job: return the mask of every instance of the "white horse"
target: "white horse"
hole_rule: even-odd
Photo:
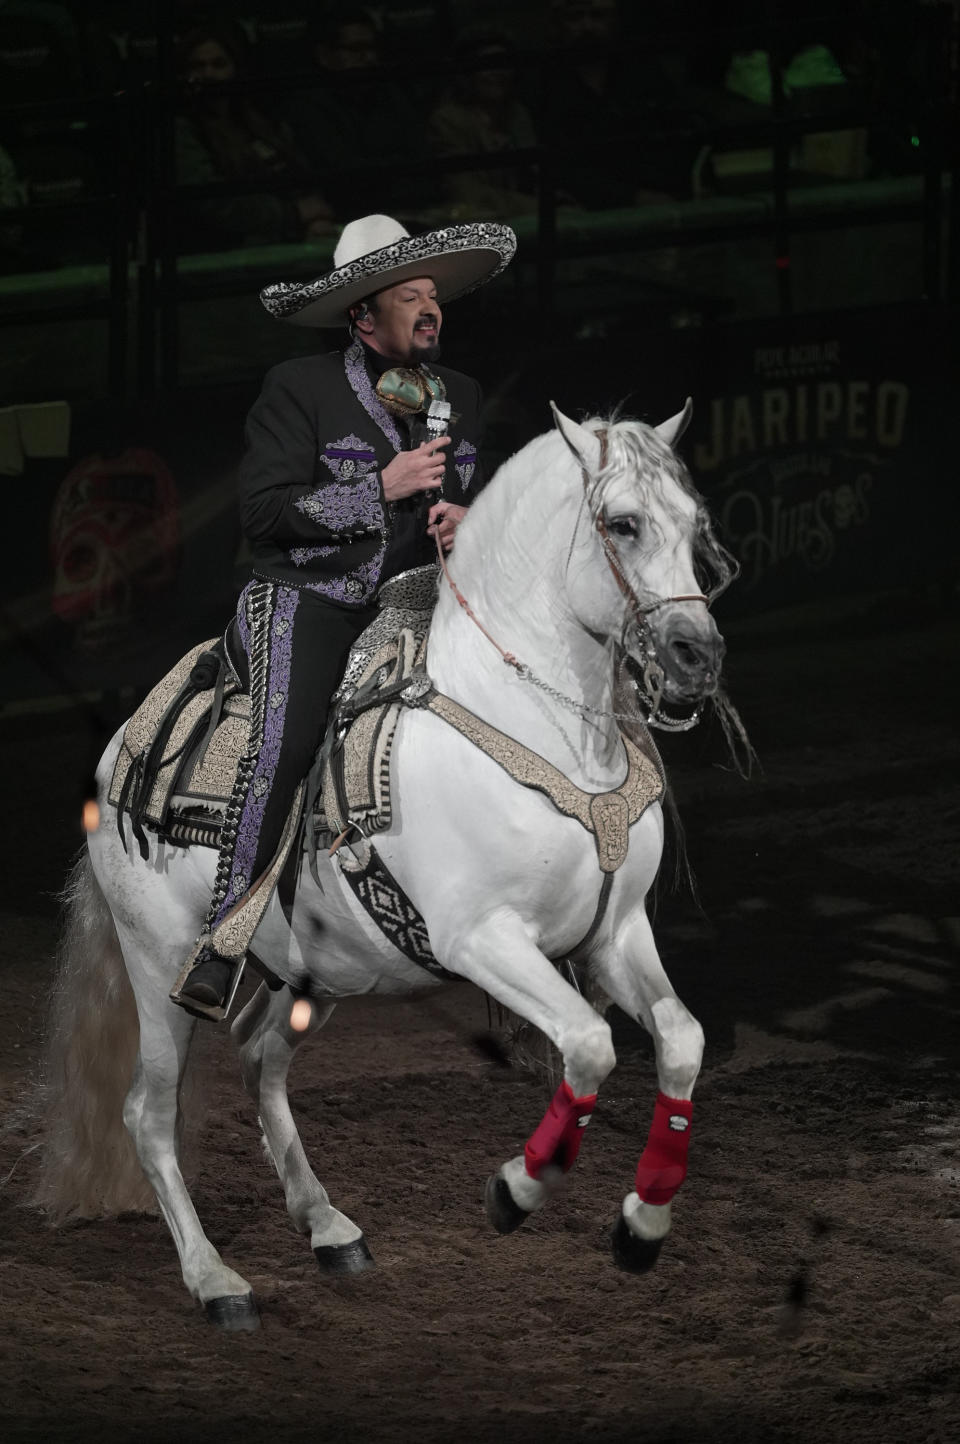
[[[670,1226],[671,1198],[685,1176],[692,1092],[702,1058],[703,1031],[669,985],[644,907],[662,855],[662,812],[655,802],[630,826],[626,859],[616,871],[600,872],[597,838],[431,712],[404,708],[392,751],[393,821],[375,842],[384,863],[423,917],[437,961],[543,1031],[563,1057],[563,1082],[522,1154],[505,1162],[487,1184],[487,1210],[494,1227],[507,1232],[544,1204],[576,1157],[599,1087],[615,1064],[610,1026],[554,964],[577,950],[591,997],[614,1001],[653,1036],[660,1089],[650,1133],[613,1234],[616,1262],[638,1271],[651,1265]],[[689,418],[686,410],[658,428],[629,420],[574,422],[564,418],[503,465],[462,522],[449,566],[457,590],[442,583],[429,637],[428,669],[435,688],[540,756],[587,794],[613,794],[624,782],[625,750],[618,724],[617,660],[634,665],[659,716],[717,695],[723,644],[707,608],[710,587],[733,574],[673,445]],[[38,1195],[53,1220],[141,1205],[144,1173],[174,1237],[186,1286],[213,1322],[231,1330],[257,1327],[259,1313],[249,1284],[224,1263],[203,1232],[178,1162],[179,1093],[196,1020],[168,1000],[169,989],[200,930],[212,891],[216,855],[210,848],[169,846],[151,834],[148,857],[125,851],[107,795],[121,734],[103,756],[98,773],[101,821],[75,871],[49,1052],[51,1065],[46,1153]],[[356,1272],[373,1262],[360,1228],[334,1207],[309,1166],[289,1108],[285,1080],[295,1049],[330,1016],[337,998],[368,993],[406,994],[443,985],[396,949],[360,909],[334,858],[320,861],[321,890],[303,863],[290,922],[275,897],[256,932],[254,952],[290,986],[260,988],[233,1023],[244,1084],[252,1098],[293,1219],[328,1272]],[[137,1153],[125,1159],[121,1116]]]

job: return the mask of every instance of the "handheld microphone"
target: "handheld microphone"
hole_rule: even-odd
[[[428,407],[426,415],[426,426],[429,439],[435,439],[448,433],[451,422],[451,406],[449,401],[441,399],[433,399]]]
[[[427,408],[417,413],[410,419],[411,439],[415,446],[438,438],[447,434],[454,419],[452,415],[450,403],[446,400],[437,398],[432,400]]]
[[[429,407],[414,420],[411,427],[413,443],[417,445],[434,440],[448,434],[452,419],[451,405],[447,400],[437,398],[430,401]],[[438,488],[423,494],[428,501],[441,499],[443,492],[443,480]]]

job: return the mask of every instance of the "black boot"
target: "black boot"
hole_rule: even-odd
[[[201,942],[187,963],[170,993],[171,1000],[196,1016],[220,1020],[225,1017],[236,971],[242,960],[238,958],[225,958],[207,944]]]

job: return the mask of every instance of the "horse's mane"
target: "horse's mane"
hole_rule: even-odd
[[[693,501],[695,510],[691,541],[695,571],[704,593],[713,600],[739,575],[739,562],[718,542],[704,498],[697,489],[682,458],[665,443],[653,426],[634,418],[622,417],[616,411],[607,416],[594,415],[580,423],[591,433],[606,433],[607,449],[605,465],[592,477],[585,497],[593,515],[602,508],[607,490],[625,471],[640,478],[674,522],[685,528],[689,523],[670,495],[669,481],[674,483],[681,493]],[[540,454],[556,450],[566,462],[570,455],[559,432],[555,429],[538,435],[500,465],[494,478],[497,487],[487,487],[481,497],[485,508],[496,504],[494,498],[509,496],[514,485],[529,483],[530,474],[540,468],[545,458]]]
[[[664,483],[669,478],[695,505],[692,541],[693,560],[696,574],[705,594],[712,600],[730,585],[740,571],[739,562],[718,542],[705,500],[696,487],[682,458],[664,442],[654,427],[644,422],[614,414],[608,417],[590,417],[582,423],[590,432],[606,432],[607,448],[606,463],[593,478],[589,498],[592,511],[602,507],[607,489],[615,478],[628,471],[637,475],[651,492],[655,492],[662,507],[680,527],[685,524],[683,517]]]

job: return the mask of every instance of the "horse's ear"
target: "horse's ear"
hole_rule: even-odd
[[[669,447],[673,448],[686,430],[692,418],[693,410],[692,398],[688,397],[682,411],[663,423],[657,425],[654,429],[660,437]]]
[[[567,417],[560,411],[552,400],[550,403],[556,427],[581,467],[588,472],[594,472],[600,464],[600,442],[597,435],[578,423]]]

